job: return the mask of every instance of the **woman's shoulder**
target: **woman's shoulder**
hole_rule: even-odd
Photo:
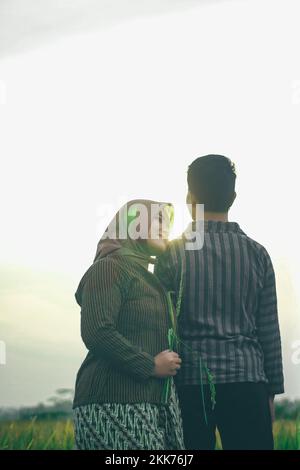
[[[107,256],[107,257],[96,260],[87,270],[83,276],[80,282],[79,286],[81,287],[88,282],[97,283],[106,280],[111,279],[111,281],[118,284],[119,283],[123,285],[126,284],[127,275],[126,271],[120,262],[120,261],[111,256]]]
[[[92,278],[100,281],[109,278],[123,287],[129,287],[128,283],[130,283],[134,279],[138,279],[141,281],[150,283],[153,282],[153,274],[149,272],[143,267],[124,256],[118,255],[109,255],[94,262],[85,273],[81,281],[84,283]]]
[[[92,264],[88,270],[86,274],[91,274],[89,275],[97,274],[101,274],[102,276],[109,273],[113,275],[117,278],[123,278],[126,274],[126,267],[121,261],[121,260],[116,257],[112,256],[108,256],[99,259]]]

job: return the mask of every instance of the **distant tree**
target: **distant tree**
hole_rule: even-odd
[[[35,417],[39,419],[61,419],[69,417],[72,412],[72,404],[74,392],[72,389],[62,388],[55,391],[55,395],[45,401],[49,403],[39,403],[35,406],[31,407],[22,407],[18,409],[10,408],[6,408],[0,409],[0,420],[14,420],[23,419],[21,420],[31,419]]]
[[[64,388],[60,388],[55,391],[55,395],[51,397],[46,401],[49,403],[39,403],[35,406],[30,407],[12,408],[0,408],[0,421],[4,421],[24,420],[36,418],[39,419],[64,419],[70,417],[72,412],[72,404],[74,391],[72,389]],[[288,399],[283,399],[275,402],[276,413],[276,419],[281,420],[285,419],[288,420],[300,420],[300,400],[296,400],[292,401]]]
[[[300,420],[300,400],[296,400],[292,401],[288,399],[283,399],[276,402],[275,401],[276,417],[278,419]]]

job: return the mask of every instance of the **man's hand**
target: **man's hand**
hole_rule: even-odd
[[[272,396],[269,396],[269,403],[271,416],[272,424],[274,423],[275,419],[275,414],[274,399],[274,395],[270,395]]]

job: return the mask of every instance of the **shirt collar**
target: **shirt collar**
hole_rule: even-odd
[[[204,231],[209,232],[241,232],[241,230],[239,224],[235,222],[227,222],[219,221],[208,220],[204,221]]]

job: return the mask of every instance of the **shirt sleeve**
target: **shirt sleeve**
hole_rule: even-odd
[[[270,395],[284,393],[284,384],[282,358],[281,340],[278,316],[277,302],[276,285],[275,275],[271,259],[266,252],[265,261],[265,269],[264,284],[260,294],[257,318],[257,326],[258,338],[263,350],[264,358],[264,367],[268,382],[268,386]]]
[[[119,270],[112,260],[104,260],[97,263],[87,279],[83,289],[83,293],[81,311],[81,334],[83,341],[86,346],[93,354],[103,356],[108,360],[116,367],[136,378],[144,380],[153,375],[154,367],[154,357],[133,344],[118,331],[116,325],[122,309],[122,290]]]

